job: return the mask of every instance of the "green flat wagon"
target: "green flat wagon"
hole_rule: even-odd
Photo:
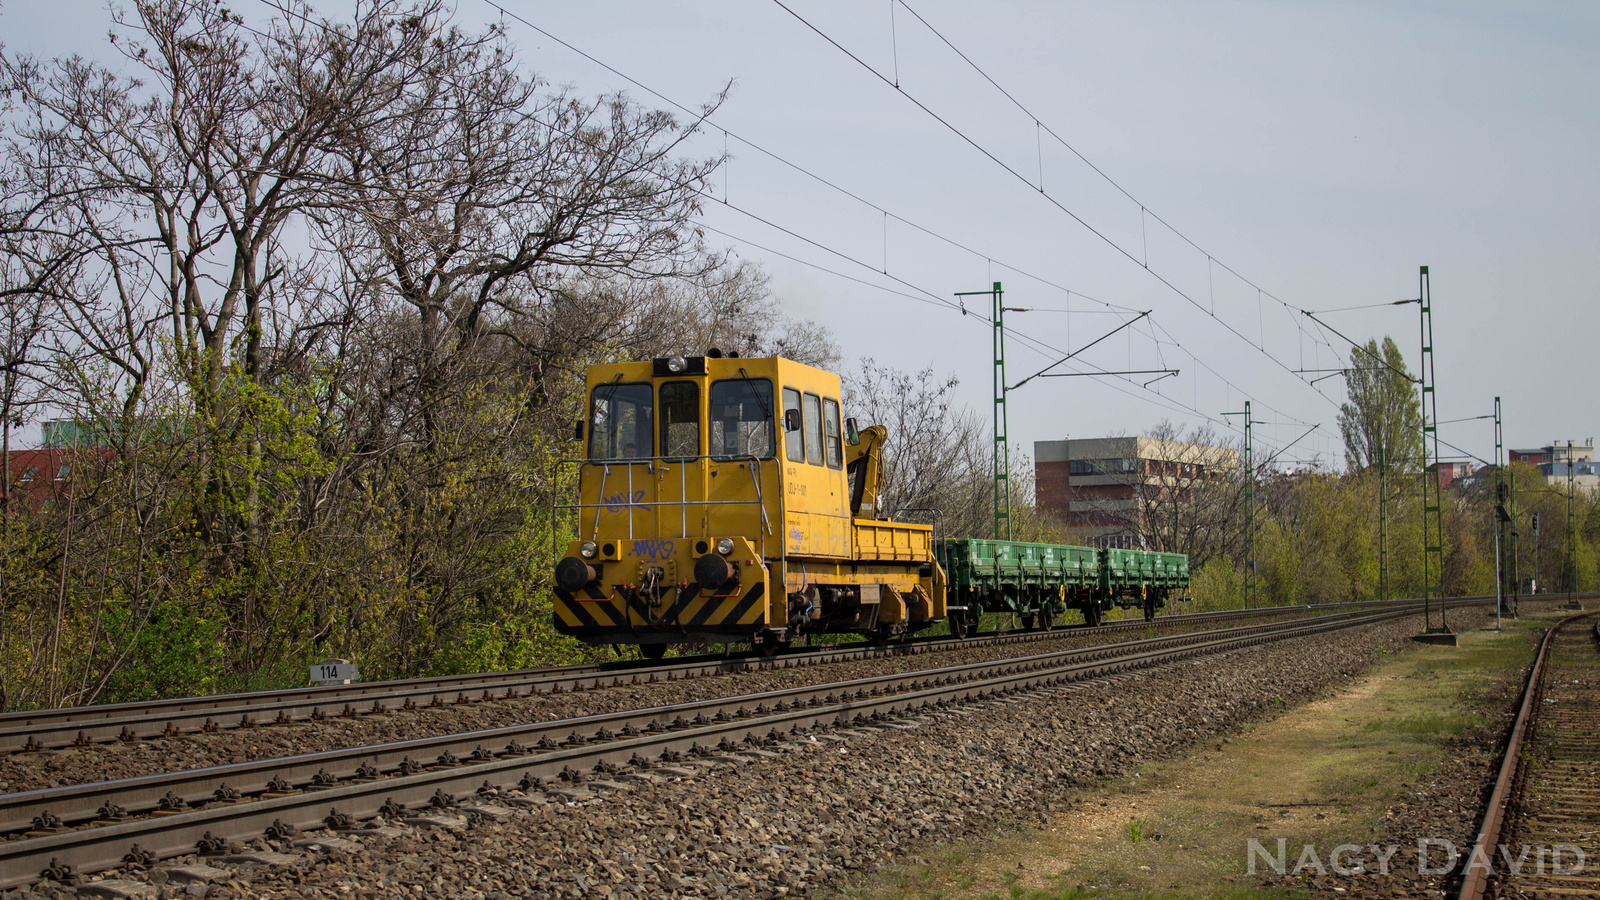
[[[972,632],[983,612],[1015,614],[1026,628],[1053,628],[1068,610],[1078,610],[1089,625],[1099,624],[1103,612],[1116,607],[1142,607],[1148,619],[1170,599],[1189,585],[1188,557],[1183,554],[1131,549],[1115,549],[971,538],[939,540],[935,550],[947,577],[947,605],[951,632],[959,636]]]

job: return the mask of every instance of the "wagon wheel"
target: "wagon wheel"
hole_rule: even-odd
[[[1021,623],[1024,630],[1030,631],[1034,630],[1036,617],[1034,611],[1029,611],[1022,614],[1021,619]]]
[[[648,643],[639,645],[639,650],[642,658],[647,660],[658,661],[664,658],[669,646],[667,643]]]
[[[1089,605],[1084,608],[1083,612],[1086,625],[1090,627],[1098,627],[1101,623],[1101,611],[1097,600],[1090,600]]]
[[[876,648],[883,648],[888,646],[890,638],[889,631],[880,629],[872,632],[867,635],[867,639],[871,645]]]
[[[1048,602],[1041,605],[1038,616],[1039,624],[1041,630],[1048,631],[1053,628],[1053,613]]]
[[[755,636],[752,641],[754,650],[763,658],[771,658],[784,646],[776,638],[769,634],[761,634]]]

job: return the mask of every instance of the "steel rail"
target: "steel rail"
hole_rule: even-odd
[[[0,888],[36,881],[47,867],[58,873],[65,864],[87,872],[116,866],[126,853],[146,861],[194,852],[196,846],[217,847],[228,839],[259,835],[270,826],[281,836],[284,824],[298,830],[344,825],[440,798],[447,803],[478,790],[493,792],[513,785],[529,791],[558,777],[587,770],[614,771],[617,766],[704,752],[709,748],[736,749],[735,739],[751,743],[829,724],[861,723],[874,716],[912,714],[920,710],[1007,695],[1020,691],[1375,623],[1414,614],[1412,607],[1245,628],[1209,635],[1207,640],[1179,641],[1177,636],[1125,645],[1120,655],[1093,648],[1043,655],[1035,665],[1018,660],[926,671],[773,693],[797,697],[786,709],[750,710],[747,704],[760,694],[711,702],[746,707],[719,721],[700,716],[693,722],[675,722],[641,734],[573,735],[567,746],[543,751],[527,748],[480,761],[328,786],[324,790],[283,793],[250,802],[223,804],[83,829],[36,835],[0,844]],[[978,667],[994,670],[988,677],[962,681],[953,671]],[[1179,644],[1165,649],[1147,646],[1161,641]],[[857,686],[847,697],[839,696],[847,684]],[[586,728],[606,717],[587,717]],[[548,723],[566,730],[575,722]],[[634,714],[657,714],[674,706]],[[1086,651],[1102,658],[1083,660]],[[864,687],[873,682],[877,696]]]
[[[284,706],[315,702],[330,706],[371,698],[373,694],[408,690],[431,699],[434,693],[479,691],[515,681],[553,676],[575,677],[604,672],[639,674],[683,665],[765,658],[751,652],[731,655],[705,654],[680,658],[666,665],[636,660],[444,676],[177,698],[164,700],[58,708],[0,713],[0,750],[6,750],[13,733],[40,735],[42,729],[109,723],[119,725],[153,717],[183,713],[246,710],[253,706],[270,713]],[[1250,615],[1272,615],[1317,608],[1296,606],[1190,614],[1157,618],[1159,624],[1225,619]],[[1143,619],[1111,622],[1094,629],[1057,629],[1061,634],[1092,630],[1111,632],[1150,625]],[[983,638],[1006,636],[1021,639],[1043,639],[1044,632],[989,632]],[[820,650],[864,650],[870,647],[865,641],[815,649]],[[890,645],[886,652],[893,652],[903,645]]]
[[[1459,900],[1481,900],[1487,888],[1494,859],[1494,851],[1498,844],[1521,761],[1520,757],[1535,708],[1542,690],[1547,662],[1557,634],[1562,628],[1580,619],[1600,615],[1600,611],[1589,611],[1562,618],[1549,627],[1541,642],[1538,653],[1524,685],[1518,710],[1492,792],[1488,802],[1471,852],[1466,858],[1468,862],[1465,876],[1457,896]],[[1472,865],[1472,860],[1487,859],[1491,866]],[[1596,625],[1596,635],[1600,638],[1600,624]]]
[[[185,808],[235,793],[246,796],[272,791],[324,787],[350,778],[365,777],[462,758],[478,760],[507,751],[489,751],[484,745],[516,748],[526,744],[548,749],[579,734],[607,736],[729,713],[742,714],[747,707],[804,702],[823,689],[829,693],[880,692],[934,679],[974,680],[998,673],[1070,661],[1085,661],[1141,650],[1158,650],[1280,628],[1282,622],[1161,636],[1136,641],[1065,649],[1042,654],[855,679],[818,686],[804,686],[566,719],[522,724],[193,769],[0,795],[0,835],[23,831],[38,820],[66,826],[108,817],[100,812],[108,802],[125,814]],[[1294,621],[1294,625],[1315,625],[1342,619],[1338,614]]]
[[[769,658],[752,653],[735,656],[703,655],[656,664],[631,661],[305,688],[0,714],[0,753],[26,752],[254,726],[381,713],[401,709],[512,699],[541,693],[811,665],[894,654],[911,654],[999,644],[1030,642],[1077,634],[1113,634],[1128,631],[1297,613],[1324,608],[1346,608],[1357,604],[1277,607],[1117,621],[1092,628],[991,633],[959,640],[924,638],[880,648],[863,643],[813,648]]]

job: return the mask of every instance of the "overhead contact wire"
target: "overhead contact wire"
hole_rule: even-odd
[[[730,136],[767,157],[881,214],[886,222],[891,219],[928,236],[1069,296],[1075,295],[1106,308],[1106,312],[1136,314],[1139,310],[1106,301],[1060,284],[1052,280],[1020,268],[981,252],[970,246],[906,218],[738,134],[716,125],[726,139]],[[683,104],[625,73],[502,6],[494,0],[485,0],[489,5],[547,38],[665,103],[689,115],[701,115]],[[877,267],[869,266],[855,258],[777,225],[727,201],[726,196],[720,198],[711,197],[726,206],[825,251],[882,275],[888,275],[887,266]],[[1227,379],[1173,337],[1171,342],[1208,372],[1242,394],[1249,393]],[[894,279],[899,283],[944,303],[943,298],[901,279]],[[762,246],[751,241],[744,242],[798,263],[812,265],[799,259]],[[744,240],[726,232],[717,232],[735,240]],[[888,291],[899,296],[912,296],[896,291]],[[871,284],[860,279],[850,278],[858,283]],[[964,313],[968,312],[961,306],[952,306]],[[1162,331],[1170,336],[1170,332],[1163,327]]]
[[[718,130],[770,159],[787,167],[899,223],[978,258],[986,260],[1051,288],[1112,308],[1132,312],[1136,310],[1099,299],[1007,263],[962,242],[904,217],[813,171],[739,134],[718,126]],[[688,115],[697,116],[702,114],[665,95],[500,5],[496,0],[484,0],[488,5],[650,95]]]
[[[1208,309],[1158,271],[1131,253],[1069,208],[1047,193],[1038,190],[1025,176],[900,86],[896,84],[780,0],[773,0],[774,3],[810,30],[898,93],[926,114],[1016,179],[1037,192],[1050,203],[1122,255],[1142,268],[1158,281],[1197,309],[1211,318],[1231,333],[1260,352],[1278,366],[1301,382],[1306,383],[1291,367],[1262,346],[1249,341],[1237,328]],[[1216,260],[1217,265],[1286,306],[1293,306],[1265,291],[1220,260]],[[1150,216],[1181,237],[1198,251],[1214,259],[1201,248],[1154,213],[1150,212]],[[1333,404],[1333,400],[1320,391],[1315,392],[1325,400]],[[1000,88],[1015,103],[1016,99]],[[1138,201],[1123,191],[1130,200]],[[1148,209],[1141,204],[1141,210]]]
[[[894,295],[945,308],[968,315],[992,327],[992,321],[986,316],[970,310],[938,294],[806,236],[757,214],[731,203],[725,197],[720,197],[685,182],[674,182],[691,189],[701,196],[742,214],[799,241],[865,269],[881,277],[885,277],[915,293],[894,290],[805,260],[714,227],[701,222],[700,227],[781,257],[862,285],[885,291]],[[808,176],[850,198],[882,213],[886,219],[891,218],[918,231],[971,254],[986,259],[993,265],[997,265],[1071,296],[1075,295],[1102,306],[1116,314],[1141,312],[1130,307],[1123,307],[1057,284],[1050,280],[991,257],[955,240],[902,217],[770,151],[718,126],[713,126],[724,131],[725,137],[730,136],[771,158]],[[493,0],[485,0],[489,5],[537,32],[687,114],[695,117],[701,123],[707,123],[706,112],[696,112],[630,77],[501,6]],[[1147,385],[1141,386],[1128,379],[1119,379],[1134,387],[1139,387],[1142,395],[1103,379],[1118,377],[1108,372],[1086,372],[1085,374],[1128,396],[1174,411],[1193,415],[1210,422],[1227,426],[1226,422],[1150,389]],[[1051,352],[1061,353],[1060,349],[1030,336],[1021,334],[1009,328],[1005,329],[1023,343],[1045,348]],[[1240,389],[1231,383],[1213,368],[1200,362],[1199,358],[1185,348],[1174,338],[1173,343],[1181,349],[1198,365],[1236,390]],[[325,24],[314,21],[301,14],[300,19],[321,28],[327,29]],[[260,1],[277,11],[288,13],[284,9],[266,0]],[[252,28],[245,28],[260,37],[267,37],[261,32]],[[1173,289],[1192,303],[1193,300],[1174,287]],[[1170,332],[1163,327],[1162,331],[1170,336]]]

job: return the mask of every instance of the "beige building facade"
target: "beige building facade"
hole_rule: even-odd
[[[1594,461],[1594,439],[1590,438],[1581,444],[1573,440],[1555,441],[1541,448],[1527,450],[1509,449],[1508,456],[1509,462],[1522,462],[1536,465],[1551,483],[1564,486],[1569,477],[1575,489],[1593,493],[1600,490],[1600,465]]]
[[[1229,476],[1238,471],[1239,457],[1233,449],[1144,437],[1114,437],[1034,442],[1036,504],[1098,546],[1141,546],[1145,541],[1144,516],[1156,497],[1166,502],[1182,502],[1197,481]]]

